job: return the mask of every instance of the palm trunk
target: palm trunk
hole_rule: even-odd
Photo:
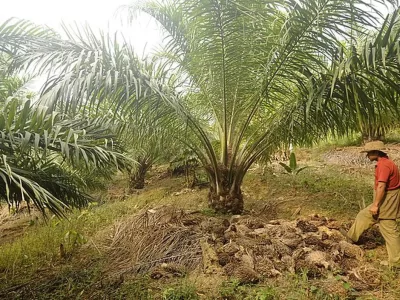
[[[220,167],[216,170],[206,168],[206,170],[210,180],[210,190],[208,195],[209,205],[214,210],[219,213],[227,213],[238,214],[242,213],[244,204],[243,197],[241,190],[241,186],[242,180],[234,180],[235,177],[224,167]]]
[[[196,166],[193,166],[189,164],[186,164],[185,169],[186,186],[189,188],[194,188],[198,182],[198,180],[196,174]]]
[[[131,173],[130,177],[129,188],[130,192],[132,192],[137,189],[143,189],[145,184],[145,177],[147,172],[151,166],[151,164],[149,163],[144,162],[140,162],[139,165],[135,171]]]
[[[379,126],[371,126],[371,125],[363,128],[362,135],[364,143],[379,140],[383,140],[385,137],[385,129]]]

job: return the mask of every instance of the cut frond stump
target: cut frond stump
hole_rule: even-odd
[[[340,241],[339,244],[340,249],[342,253],[346,256],[351,258],[355,258],[358,260],[362,260],[364,256],[364,252],[359,246],[351,244],[345,241]]]
[[[217,254],[213,247],[209,244],[208,244],[206,240],[202,239],[200,242],[202,252],[203,264],[203,272],[206,274],[222,274],[223,272],[221,267],[219,263],[219,259]]]

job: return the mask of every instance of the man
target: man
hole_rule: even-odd
[[[354,223],[347,233],[347,237],[353,242],[357,242],[362,233],[376,223],[379,223],[380,231],[385,240],[387,249],[389,266],[392,267],[400,268],[400,232],[397,224],[396,219],[400,217],[400,179],[399,170],[392,160],[389,159],[386,153],[382,151],[385,147],[383,142],[379,141],[371,142],[365,144],[365,150],[360,152],[367,152],[367,157],[372,161],[377,161],[375,169],[375,178],[373,203],[358,213]]]

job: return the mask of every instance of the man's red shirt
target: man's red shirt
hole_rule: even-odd
[[[387,157],[380,157],[377,163],[375,171],[375,184],[374,188],[376,189],[378,185],[378,182],[385,182],[386,184],[386,190],[394,190],[400,188],[400,177],[398,168],[394,163],[394,162]]]

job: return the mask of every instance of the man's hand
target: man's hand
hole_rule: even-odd
[[[377,215],[378,213],[379,208],[378,205],[372,204],[369,210],[373,216]]]
[[[380,203],[381,203],[385,196],[386,188],[386,182],[378,182],[378,185],[375,192],[375,198],[369,210],[374,217],[377,217]]]

